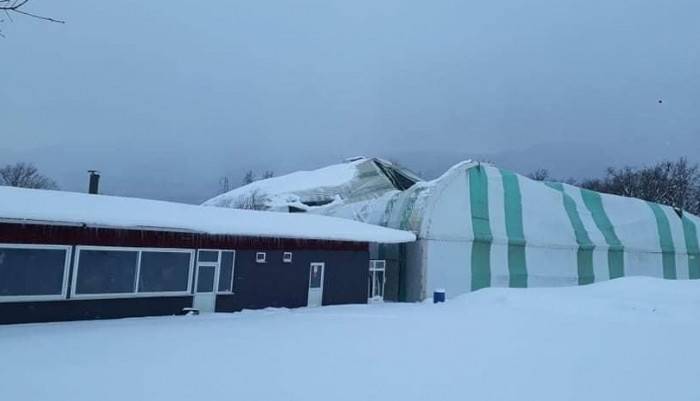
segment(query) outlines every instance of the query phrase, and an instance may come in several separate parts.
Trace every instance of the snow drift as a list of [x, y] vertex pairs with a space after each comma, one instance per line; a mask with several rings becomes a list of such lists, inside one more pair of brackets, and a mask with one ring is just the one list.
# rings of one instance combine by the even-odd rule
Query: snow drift
[[359, 305], [293, 310], [269, 310], [226, 314], [8, 326], [0, 327], [0, 385], [3, 399], [29, 401], [205, 400], [234, 398], [248, 401], [261, 400], [349, 400], [456, 400], [619, 401], [700, 400], [695, 363], [700, 357], [700, 351], [695, 345], [700, 334], [700, 281], [666, 281], [648, 278], [625, 278], [588, 286], [526, 290], [495, 288], [482, 290], [439, 304], [403, 304]]

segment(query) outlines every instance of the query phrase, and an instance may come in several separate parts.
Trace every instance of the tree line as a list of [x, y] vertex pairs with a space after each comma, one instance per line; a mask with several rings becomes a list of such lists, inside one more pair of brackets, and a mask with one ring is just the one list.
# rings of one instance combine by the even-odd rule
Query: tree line
[[[690, 163], [685, 157], [674, 161], [664, 161], [648, 166], [637, 168], [628, 166], [620, 168], [609, 167], [602, 178], [554, 180], [547, 169], [539, 169], [527, 175], [531, 178], [542, 181], [561, 181], [587, 189], [605, 193], [637, 198], [668, 205], [700, 216], [700, 168], [698, 164]], [[0, 186], [9, 186], [40, 189], [60, 189], [55, 181], [42, 173], [31, 163], [20, 162], [0, 167]], [[273, 171], [265, 171], [258, 176], [251, 170], [247, 170], [241, 182], [245, 185], [261, 179], [274, 177]], [[232, 189], [228, 176], [221, 179], [221, 193]]]
[[[689, 163], [685, 157], [674, 161], [663, 161], [646, 167], [636, 168], [628, 166], [621, 168], [608, 167], [603, 178], [593, 178], [578, 180], [574, 179], [558, 180], [587, 189], [599, 192], [637, 198], [671, 206], [678, 209], [682, 209], [700, 216], [700, 169], [698, 164]], [[546, 169], [540, 169], [528, 175], [532, 179], [543, 181], [554, 181]]]
[[[259, 180], [266, 179], [274, 177], [274, 171], [270, 170], [264, 171], [261, 175], [257, 175], [253, 170], [248, 170], [244, 175], [242, 179], [242, 186], [247, 185]], [[219, 193], [223, 193], [228, 192], [234, 188], [231, 183], [232, 182], [231, 177], [227, 176], [222, 176], [219, 181]]]
[[38, 189], [53, 189], [55, 190], [60, 189], [54, 180], [40, 173], [38, 169], [31, 163], [20, 162], [15, 164], [9, 164], [1, 168], [0, 169], [0, 186], [8, 186]]

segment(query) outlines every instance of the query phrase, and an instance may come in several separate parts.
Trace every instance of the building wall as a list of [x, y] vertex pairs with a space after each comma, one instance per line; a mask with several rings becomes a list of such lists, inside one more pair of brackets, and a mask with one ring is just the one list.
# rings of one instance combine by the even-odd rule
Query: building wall
[[52, 301], [14, 302], [0, 302], [0, 324], [33, 323], [42, 322], [121, 318], [132, 317], [159, 316], [182, 314], [183, 308], [192, 307], [192, 296], [179, 296], [175, 297], [146, 297], [103, 299]]
[[406, 244], [405, 260], [403, 272], [404, 276], [402, 280], [404, 297], [401, 301], [415, 302], [419, 302], [425, 299], [428, 295], [426, 289], [427, 284], [426, 277], [429, 268], [427, 259], [428, 241], [422, 239], [415, 242]]
[[401, 266], [402, 262], [401, 251], [402, 244], [370, 244], [370, 259], [385, 261], [385, 280], [383, 301], [388, 302], [397, 302], [401, 300]]
[[222, 312], [239, 311], [243, 309], [258, 309], [268, 307], [283, 307], [290, 308], [306, 306], [307, 302], [310, 262], [325, 262], [323, 293], [322, 305], [331, 305], [367, 302], [367, 279], [369, 259], [369, 251], [349, 251], [303, 250], [293, 252], [292, 263], [282, 263], [282, 251], [267, 250], [267, 263], [255, 263], [255, 251], [241, 251], [237, 252], [234, 276], [234, 295], [218, 295], [216, 310]]
[[[223, 249], [236, 250], [234, 273], [234, 293], [217, 295], [216, 312], [228, 312], [269, 307], [282, 307], [293, 308], [307, 305], [310, 262], [325, 262], [323, 305], [367, 303], [367, 279], [369, 259], [368, 244], [330, 241], [307, 241], [303, 240], [214, 236], [198, 234], [140, 230], [119, 230], [100, 228], [6, 224], [0, 223], [0, 243], [19, 244], [60, 244], [73, 246], [73, 259], [75, 258], [75, 245], [123, 246], [148, 248]], [[0, 324], [167, 315], [181, 314], [183, 309], [193, 305], [193, 295], [163, 296], [134, 296], [124, 297], [13, 302], [9, 297], [0, 297]], [[256, 252], [267, 252], [267, 263], [255, 263]], [[292, 263], [283, 263], [282, 256], [285, 251], [292, 252]], [[75, 267], [72, 259], [68, 271], [70, 284]], [[194, 291], [194, 280], [189, 289]]]

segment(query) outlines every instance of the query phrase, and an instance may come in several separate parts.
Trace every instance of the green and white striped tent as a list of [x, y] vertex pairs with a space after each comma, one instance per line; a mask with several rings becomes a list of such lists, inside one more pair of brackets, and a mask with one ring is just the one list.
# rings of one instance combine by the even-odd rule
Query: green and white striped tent
[[[635, 199], [597, 193], [565, 184], [540, 182], [490, 165], [468, 161], [457, 164], [434, 181], [422, 181], [389, 162], [379, 159], [357, 158], [347, 162], [308, 172], [299, 172], [253, 183], [217, 197], [204, 204], [234, 208], [237, 199], [256, 196], [265, 201], [265, 209], [286, 211], [292, 208], [412, 231], [418, 236], [417, 242], [406, 245], [405, 252], [387, 264], [387, 285], [399, 290], [396, 299], [412, 301], [426, 299], [436, 288], [446, 288], [448, 297], [490, 286], [506, 287], [565, 286], [586, 284], [623, 276], [640, 275], [678, 279], [700, 279], [700, 256], [698, 246], [698, 217], [664, 206]], [[407, 185], [397, 185], [398, 176]], [[387, 255], [377, 252], [377, 257], [384, 259]]]
[[418, 242], [408, 245], [403, 278], [406, 300], [419, 300], [429, 296], [434, 289], [443, 288], [452, 296], [486, 287], [529, 287], [581, 285], [624, 276], [642, 275], [672, 279], [700, 279], [700, 251], [698, 245], [699, 217], [669, 207], [636, 199], [598, 193], [566, 184], [535, 181], [523, 176], [486, 164], [462, 162], [434, 181], [419, 183], [404, 191], [392, 191], [377, 199], [359, 203], [344, 203], [321, 210], [322, 213], [413, 231], [418, 235]]

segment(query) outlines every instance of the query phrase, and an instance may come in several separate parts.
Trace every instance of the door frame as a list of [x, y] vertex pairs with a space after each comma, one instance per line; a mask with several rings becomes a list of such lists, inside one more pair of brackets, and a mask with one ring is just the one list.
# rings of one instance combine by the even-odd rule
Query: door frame
[[[311, 262], [309, 266], [309, 278], [307, 286], [308, 290], [307, 295], [307, 307], [315, 307], [323, 305], [323, 293], [325, 274], [325, 262]], [[312, 270], [315, 266], [320, 266], [321, 268], [320, 287], [316, 288], [311, 287], [312, 274]], [[316, 304], [311, 305], [312, 291], [320, 293], [318, 302], [317, 306]]]
[[[378, 259], [372, 259], [369, 264], [368, 285], [368, 300], [371, 302], [383, 302], [384, 298], [384, 293], [386, 281], [386, 260]], [[383, 272], [382, 278], [383, 277], [381, 284], [381, 296], [376, 296], [372, 293], [375, 288], [374, 285], [375, 277], [377, 272]], [[382, 268], [376, 266], [381, 263]]]
[[[221, 250], [215, 249], [197, 249], [194, 273], [193, 288], [193, 308], [197, 303], [198, 294], [201, 294], [199, 298], [202, 299], [206, 296], [208, 298], [212, 298], [210, 307], [206, 310], [200, 310], [200, 312], [215, 312], [216, 306], [216, 300], [222, 255]], [[198, 288], [199, 275], [200, 267], [214, 267], [214, 279], [212, 291], [199, 293]], [[206, 251], [217, 252], [217, 262], [207, 261], [199, 262], [199, 253], [202, 251]]]

